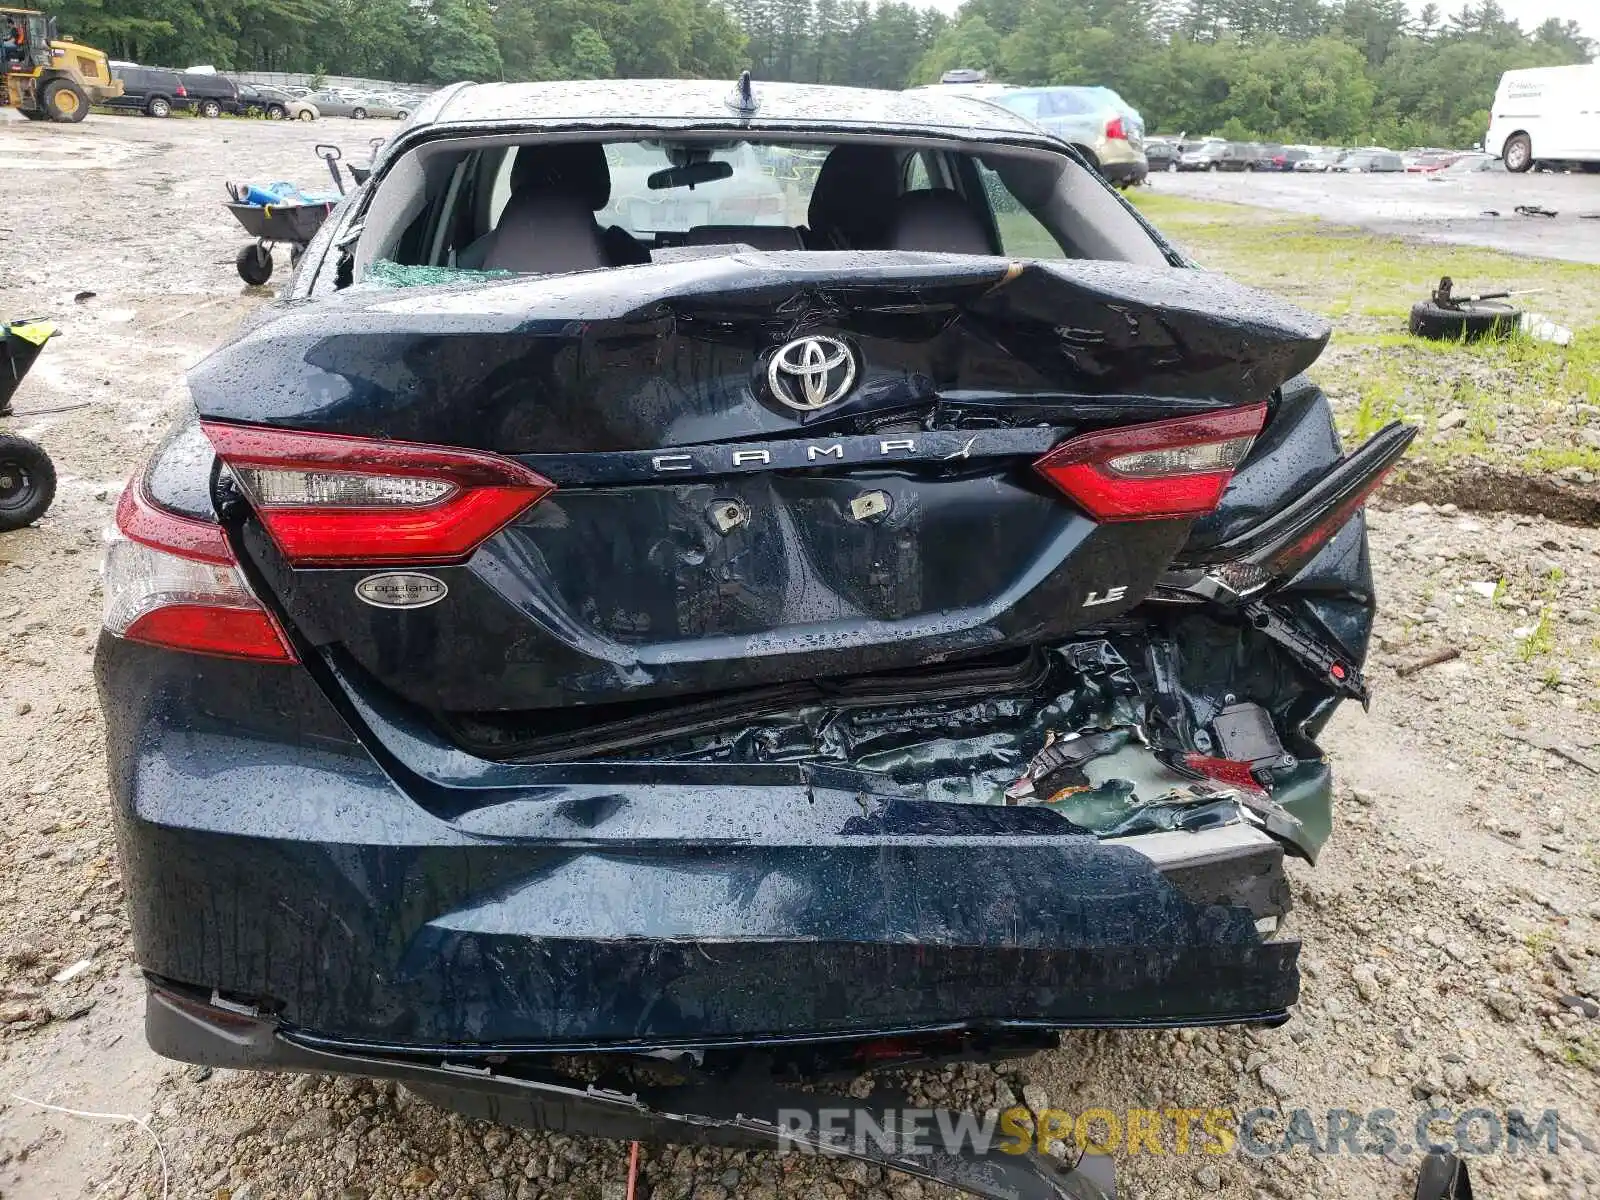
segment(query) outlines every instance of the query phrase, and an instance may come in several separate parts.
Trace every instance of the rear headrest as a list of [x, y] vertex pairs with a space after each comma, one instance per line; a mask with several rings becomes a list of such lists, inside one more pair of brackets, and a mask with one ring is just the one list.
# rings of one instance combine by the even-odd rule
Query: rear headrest
[[798, 231], [790, 226], [731, 225], [705, 225], [691, 228], [685, 236], [685, 245], [694, 246], [719, 245], [747, 245], [757, 250], [772, 251], [797, 251], [803, 248]]
[[597, 142], [575, 142], [544, 145], [526, 145], [518, 147], [511, 171], [511, 190], [515, 194], [527, 191], [555, 192], [580, 196], [592, 211], [604, 208], [610, 199], [611, 182], [603, 145]]
[[584, 198], [566, 192], [529, 190], [512, 195], [496, 229], [489, 237], [490, 243], [482, 263], [483, 269], [530, 273], [552, 274], [593, 269], [610, 265], [592, 212]]
[[807, 225], [820, 242], [843, 243], [835, 248], [880, 249], [888, 215], [899, 191], [899, 163], [894, 148], [884, 146], [846, 144], [835, 147], [828, 155], [818, 173], [808, 207]]
[[951, 189], [911, 191], [900, 198], [889, 230], [888, 247], [892, 249], [979, 255], [993, 255], [995, 251], [981, 221], [962, 197]]

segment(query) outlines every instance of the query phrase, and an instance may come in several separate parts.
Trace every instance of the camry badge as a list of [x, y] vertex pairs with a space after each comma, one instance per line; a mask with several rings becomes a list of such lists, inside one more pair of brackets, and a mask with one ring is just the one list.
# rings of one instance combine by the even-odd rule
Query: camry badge
[[449, 589], [444, 581], [428, 575], [408, 572], [390, 572], [366, 577], [354, 586], [356, 595], [367, 604], [387, 609], [414, 609], [429, 606], [444, 599]]
[[811, 336], [790, 341], [773, 353], [768, 365], [767, 378], [770, 391], [779, 402], [792, 409], [803, 412], [820, 410], [842, 399], [850, 392], [857, 375], [857, 363], [853, 352], [842, 340], [826, 336]]

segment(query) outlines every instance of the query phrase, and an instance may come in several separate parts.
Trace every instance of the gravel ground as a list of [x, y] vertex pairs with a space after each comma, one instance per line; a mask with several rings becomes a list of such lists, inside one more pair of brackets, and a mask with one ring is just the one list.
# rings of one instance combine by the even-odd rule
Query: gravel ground
[[[123, 479], [154, 442], [175, 404], [181, 371], [263, 298], [240, 285], [231, 263], [239, 232], [217, 202], [228, 177], [319, 179], [311, 142], [361, 143], [384, 125], [279, 126], [95, 117], [70, 129], [1, 122], [0, 313], [55, 316], [63, 328], [18, 398], [17, 428], [49, 446], [63, 478], [57, 505], [37, 528], [0, 538], [0, 1037], [0, 1191], [6, 1198], [161, 1197], [161, 1164], [144, 1130], [44, 1111], [17, 1098], [147, 1118], [170, 1166], [170, 1195], [218, 1200], [448, 1197], [618, 1199], [626, 1173], [626, 1145], [506, 1130], [440, 1113], [402, 1090], [345, 1081], [210, 1073], [160, 1061], [142, 1045], [140, 1005], [104, 791], [102, 730], [88, 672], [98, 613], [98, 538]], [[1390, 502], [1373, 515], [1373, 547], [1383, 600], [1370, 715], [1347, 706], [1325, 738], [1341, 779], [1335, 837], [1316, 869], [1291, 865], [1299, 907], [1290, 921], [1305, 942], [1303, 1002], [1280, 1030], [1069, 1035], [1059, 1050], [997, 1067], [968, 1067], [902, 1078], [914, 1099], [981, 1110], [1023, 1100], [1036, 1107], [1310, 1108], [1394, 1109], [1403, 1134], [1426, 1107], [1559, 1110], [1565, 1123], [1558, 1154], [1484, 1156], [1473, 1167], [1479, 1197], [1568, 1200], [1600, 1194], [1600, 1018], [1600, 938], [1600, 747], [1600, 531], [1518, 514]], [[1304, 1196], [1374, 1200], [1409, 1195], [1415, 1156], [1206, 1154], [1118, 1155], [1124, 1196], [1270, 1200]], [[789, 1196], [905, 1200], [948, 1193], [859, 1165], [647, 1146], [642, 1176], [654, 1195], [700, 1199]], [[1459, 657], [1402, 677], [1396, 670], [1447, 648]]]

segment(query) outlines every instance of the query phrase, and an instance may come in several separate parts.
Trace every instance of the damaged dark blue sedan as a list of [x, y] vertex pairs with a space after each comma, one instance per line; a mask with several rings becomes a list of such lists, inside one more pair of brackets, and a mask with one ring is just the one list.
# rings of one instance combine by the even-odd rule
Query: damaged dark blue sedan
[[[1314, 739], [1342, 699], [1359, 700], [1374, 598], [1361, 505], [1413, 435], [1398, 425], [1345, 454], [1323, 395], [1304, 375], [1328, 341], [1325, 322], [1186, 262], [1063, 144], [1006, 111], [964, 97], [722, 82], [453, 86], [429, 99], [311, 244], [281, 300], [188, 375], [189, 405], [121, 499], [106, 567], [107, 617], [96, 660], [126, 883], [155, 1049], [193, 1063], [392, 1076], [442, 1104], [525, 1125], [742, 1143], [768, 1137], [795, 1081], [903, 1063], [1034, 1051], [1063, 1029], [1281, 1021], [1298, 994], [1284, 855], [1314, 860], [1330, 829], [1330, 770]], [[1077, 1195], [1044, 1164], [923, 1158], [895, 1162], [988, 1195]]]

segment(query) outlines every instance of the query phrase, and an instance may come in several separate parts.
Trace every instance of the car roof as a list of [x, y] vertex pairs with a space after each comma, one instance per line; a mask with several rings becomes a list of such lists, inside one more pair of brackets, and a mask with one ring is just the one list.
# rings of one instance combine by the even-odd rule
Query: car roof
[[1004, 135], [1039, 145], [1054, 142], [1029, 120], [968, 94], [936, 88], [894, 91], [821, 85], [755, 82], [753, 86], [757, 107], [748, 117], [731, 105], [735, 87], [733, 80], [627, 80], [530, 83], [463, 84], [444, 89], [430, 97], [413, 117], [413, 130], [429, 124], [475, 126], [507, 124], [565, 127], [679, 128], [728, 127], [758, 131], [856, 129], [889, 135]]

